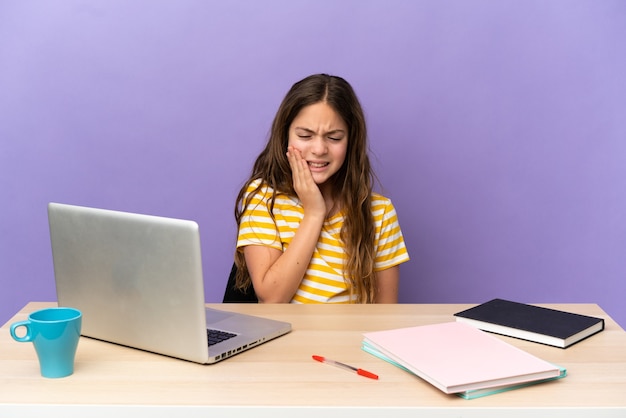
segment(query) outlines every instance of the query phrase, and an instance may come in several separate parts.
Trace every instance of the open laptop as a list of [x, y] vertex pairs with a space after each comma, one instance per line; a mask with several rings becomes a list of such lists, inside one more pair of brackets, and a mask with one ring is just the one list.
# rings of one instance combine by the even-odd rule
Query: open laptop
[[[48, 212], [58, 305], [75, 307], [83, 312], [82, 335], [202, 364], [211, 364], [285, 334], [292, 330], [289, 323], [253, 316], [205, 308], [199, 228], [193, 221], [168, 218], [54, 203], [49, 203]], [[211, 329], [227, 338], [222, 341], [214, 342]]]

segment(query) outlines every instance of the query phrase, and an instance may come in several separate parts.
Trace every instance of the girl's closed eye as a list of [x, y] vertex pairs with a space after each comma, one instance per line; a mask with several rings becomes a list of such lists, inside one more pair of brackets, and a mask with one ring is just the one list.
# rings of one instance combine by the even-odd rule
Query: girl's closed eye
[[344, 130], [339, 129], [337, 130], [330, 131], [326, 133], [326, 137], [330, 140], [335, 142], [342, 141], [346, 136], [346, 134]]
[[313, 133], [311, 130], [303, 128], [296, 128], [295, 131], [296, 136], [301, 139], [308, 139], [312, 138], [313, 134]]

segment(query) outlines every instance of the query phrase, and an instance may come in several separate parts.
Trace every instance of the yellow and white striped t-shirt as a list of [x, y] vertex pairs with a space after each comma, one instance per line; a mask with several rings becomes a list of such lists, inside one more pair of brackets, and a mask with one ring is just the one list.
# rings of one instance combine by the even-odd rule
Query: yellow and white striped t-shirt
[[[340, 231], [344, 221], [344, 215], [340, 212], [325, 221], [310, 263], [299, 287], [291, 302], [296, 303], [349, 303], [349, 291], [343, 277], [343, 265], [346, 257], [340, 237]], [[270, 215], [268, 203], [273, 191], [266, 184], [254, 197], [244, 212], [239, 227], [237, 247], [239, 249], [248, 245], [259, 245], [268, 246], [283, 251], [288, 247], [303, 217], [303, 208], [298, 198], [281, 194], [277, 194], [273, 210], [274, 221]], [[375, 271], [380, 271], [408, 261], [409, 257], [398, 221], [396, 211], [389, 199], [374, 193], [372, 197], [372, 210], [375, 227]], [[257, 180], [248, 187], [247, 194], [251, 193], [261, 181]]]

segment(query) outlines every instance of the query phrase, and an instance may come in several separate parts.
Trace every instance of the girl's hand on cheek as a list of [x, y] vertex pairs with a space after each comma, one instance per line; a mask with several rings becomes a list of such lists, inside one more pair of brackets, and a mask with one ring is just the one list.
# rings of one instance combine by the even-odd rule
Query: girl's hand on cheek
[[301, 202], [306, 213], [318, 213], [325, 216], [326, 212], [325, 202], [319, 188], [315, 182], [308, 166], [307, 161], [303, 159], [299, 150], [291, 146], [288, 147], [287, 156], [292, 171], [293, 183], [294, 188]]

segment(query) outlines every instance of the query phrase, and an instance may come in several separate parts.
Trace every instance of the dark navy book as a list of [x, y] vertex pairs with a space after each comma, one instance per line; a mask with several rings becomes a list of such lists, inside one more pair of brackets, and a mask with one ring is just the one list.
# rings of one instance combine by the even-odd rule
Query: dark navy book
[[458, 322], [465, 322], [485, 331], [545, 344], [562, 348], [566, 348], [603, 330], [604, 326], [604, 319], [548, 308], [500, 299], [494, 299], [477, 306], [454, 314]]

